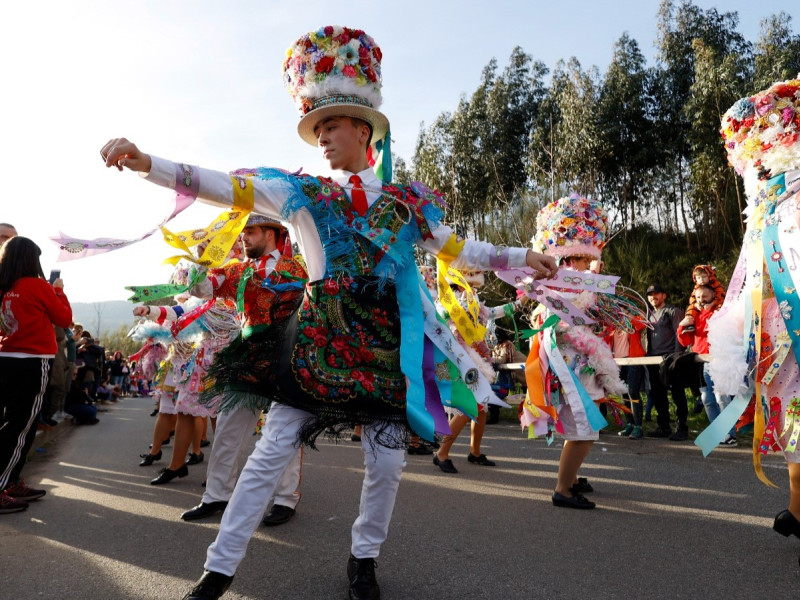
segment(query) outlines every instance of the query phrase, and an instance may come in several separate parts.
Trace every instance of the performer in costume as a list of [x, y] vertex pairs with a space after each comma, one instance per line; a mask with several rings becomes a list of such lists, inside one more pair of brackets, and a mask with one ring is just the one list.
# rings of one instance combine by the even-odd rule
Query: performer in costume
[[[210, 204], [252, 206], [258, 212], [287, 222], [293, 240], [297, 240], [310, 276], [300, 309], [291, 316], [284, 332], [272, 327], [278, 360], [266, 368], [264, 392], [273, 400], [263, 433], [240, 476], [215, 542], [210, 547], [202, 578], [186, 598], [196, 600], [220, 597], [229, 585], [279, 479], [291, 459], [298, 441], [309, 444], [329, 427], [345, 429], [354, 422], [363, 424], [362, 441], [366, 466], [360, 511], [352, 529], [351, 555], [347, 563], [350, 599], [380, 597], [373, 567], [387, 533], [404, 461], [404, 447], [412, 430], [430, 441], [444, 412], [436, 398], [434, 361], [447, 356], [477, 396], [492, 397], [490, 385], [472, 370], [461, 374], [458, 352], [447, 354], [453, 336], [437, 321], [431, 300], [422, 290], [414, 259], [415, 244], [459, 268], [486, 269], [529, 266], [545, 276], [555, 275], [555, 260], [522, 248], [497, 248], [490, 244], [460, 240], [441, 223], [440, 197], [418, 183], [408, 187], [390, 186], [389, 122], [377, 109], [380, 103], [380, 49], [364, 31], [327, 26], [303, 36], [292, 46], [284, 62], [285, 82], [303, 114], [297, 130], [304, 141], [319, 147], [338, 176], [330, 179], [270, 169], [240, 170], [232, 175], [172, 163], [146, 154], [124, 138], [111, 140], [100, 150], [106, 165], [146, 172], [149, 181], [186, 192], [197, 188], [197, 196]], [[377, 161], [385, 183], [369, 168], [367, 149], [372, 138], [381, 151]]]
[[[495, 462], [488, 459], [480, 449], [488, 415], [488, 406], [479, 404], [477, 416], [466, 414], [457, 408], [447, 408], [451, 433], [443, 438], [440, 446], [434, 454], [433, 463], [446, 473], [457, 473], [458, 471], [449, 456], [450, 450], [466, 424], [470, 422], [470, 447], [467, 457], [468, 463], [483, 466], [496, 466]], [[477, 298], [473, 288], [483, 286], [485, 279], [483, 272], [454, 273], [452, 268], [442, 267], [448, 272], [443, 283], [448, 283], [452, 291], [451, 301], [458, 302], [462, 310], [467, 310], [470, 303], [478, 303], [480, 324], [506, 316], [513, 316], [514, 303], [508, 303], [500, 306], [488, 307]], [[442, 303], [437, 303], [457, 340], [468, 353], [487, 379], [494, 381], [495, 374], [490, 362], [492, 357], [487, 341], [490, 332], [487, 326], [483, 338], [468, 345], [458, 328], [458, 320], [451, 319]]]
[[[216, 419], [218, 399], [201, 404], [198, 399], [207, 383], [207, 370], [217, 353], [228, 345], [239, 334], [239, 326], [232, 303], [224, 300], [204, 302], [197, 297], [176, 306], [139, 306], [134, 308], [134, 315], [146, 317], [163, 326], [165, 342], [173, 341], [171, 372], [174, 384], [176, 422], [173, 452], [169, 466], [161, 470], [150, 484], [156, 485], [165, 484], [177, 477], [185, 477], [188, 473], [188, 467], [203, 461], [200, 445], [207, 418]], [[153, 331], [147, 330], [142, 336], [149, 338], [154, 337]], [[191, 444], [193, 451], [186, 462], [186, 454]], [[141, 462], [146, 464], [152, 453]], [[179, 354], [181, 359], [175, 360]]]
[[[534, 330], [540, 330], [532, 339], [531, 356], [539, 359], [538, 373], [531, 373], [535, 366], [526, 369], [529, 399], [539, 396], [538, 407], [529, 402], [523, 403], [522, 426], [534, 425], [534, 431], [551, 433], [553, 428], [564, 436], [565, 440], [559, 463], [557, 484], [551, 500], [555, 506], [591, 510], [596, 504], [582, 495], [594, 490], [585, 478], [578, 478], [578, 472], [605, 422], [595, 403], [605, 398], [610, 393], [621, 395], [627, 392], [626, 386], [620, 381], [618, 368], [606, 343], [587, 325], [572, 326], [562, 319], [553, 324], [553, 313], [541, 303], [533, 313]], [[536, 235], [532, 241], [535, 247], [557, 258], [560, 266], [577, 271], [599, 272], [601, 252], [607, 236], [607, 214], [599, 203], [574, 194], [549, 204], [538, 214]], [[567, 293], [561, 293], [580, 308], [590, 307], [599, 300], [593, 292]]]
[[[186, 454], [191, 443], [192, 449], [190, 464], [200, 463], [202, 428], [195, 418], [216, 415], [216, 406], [210, 411], [196, 402], [205, 371], [203, 363], [206, 352], [199, 344], [205, 338], [215, 339], [212, 330], [193, 327], [194, 337], [184, 328], [190, 321], [186, 321], [185, 315], [194, 310], [207, 311], [211, 306], [201, 307], [203, 303], [198, 299], [191, 299], [186, 293], [175, 297], [179, 304], [172, 306], [135, 306], [132, 315], [149, 319], [138, 323], [128, 334], [134, 341], [144, 342], [156, 339], [168, 348], [167, 361], [160, 367], [157, 378], [159, 399], [158, 414], [154, 426], [152, 443], [149, 452], [141, 455], [139, 466], [146, 467], [162, 459], [162, 448], [175, 433], [175, 443], [169, 467], [159, 470], [157, 477], [150, 481], [154, 485], [166, 484], [174, 478], [188, 476], [188, 466], [184, 463]], [[179, 261], [170, 278], [170, 284], [180, 285], [185, 284], [191, 279], [195, 266], [185, 261]], [[224, 334], [225, 340], [209, 341], [214, 345], [208, 358], [212, 358], [217, 344], [227, 344], [228, 336]], [[171, 323], [184, 319], [180, 337], [177, 328], [173, 331]], [[222, 321], [227, 321], [224, 306], [216, 308]], [[235, 321], [230, 321], [228, 327], [222, 327], [230, 332], [230, 325], [236, 326]], [[181, 396], [184, 402], [179, 406]]]
[[[245, 339], [254, 339], [247, 345], [254, 351], [259, 350], [258, 333], [270, 326], [274, 317], [272, 307], [279, 295], [284, 298], [282, 306], [289, 307], [299, 304], [307, 275], [302, 265], [292, 257], [281, 254], [279, 247], [291, 247], [286, 230], [278, 221], [251, 212], [243, 231], [242, 237], [248, 262], [210, 270], [207, 279], [197, 284], [190, 290], [193, 295], [202, 298], [223, 298], [239, 304], [243, 339], [217, 355], [219, 363], [211, 369], [221, 374], [213, 388], [212, 397], [226, 393], [235, 400], [234, 390], [226, 389], [226, 382], [232, 382], [236, 391], [243, 388], [235, 383], [254, 380], [246, 371], [248, 366], [243, 356], [252, 355], [253, 351], [241, 352]], [[181, 519], [188, 521], [201, 519], [224, 510], [233, 492], [238, 473], [239, 458], [259, 420], [262, 408], [241, 406], [228, 410], [220, 409], [208, 466], [206, 487], [200, 504], [182, 514]], [[276, 490], [273, 506], [264, 519], [264, 525], [280, 525], [293, 517], [300, 498], [299, 488], [302, 465], [302, 446], [285, 471]], [[284, 315], [276, 315], [283, 321], [289, 316], [285, 309]]]
[[709, 370], [718, 393], [736, 396], [726, 409], [696, 440], [706, 454], [718, 443], [754, 398], [754, 463], [759, 479], [771, 485], [761, 467], [761, 456], [771, 451], [782, 452], [788, 464], [790, 491], [789, 507], [776, 515], [773, 528], [784, 536], [800, 536], [800, 454], [796, 451], [800, 430], [800, 313], [798, 255], [800, 248], [799, 213], [800, 191], [800, 79], [774, 83], [769, 89], [739, 100], [724, 114], [721, 130], [730, 163], [743, 178], [748, 201], [746, 230], [742, 250], [722, 308], [709, 322], [709, 339], [712, 358]]

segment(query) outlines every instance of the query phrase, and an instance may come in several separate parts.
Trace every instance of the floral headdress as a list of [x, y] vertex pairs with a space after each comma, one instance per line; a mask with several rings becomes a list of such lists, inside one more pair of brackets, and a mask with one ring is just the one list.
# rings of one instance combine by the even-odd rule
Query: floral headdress
[[548, 255], [556, 257], [585, 256], [599, 258], [606, 241], [608, 225], [606, 212], [599, 202], [581, 197], [577, 193], [548, 204], [540, 211], [537, 218], [537, 232], [532, 241], [535, 248]]
[[381, 50], [372, 37], [361, 30], [338, 26], [326, 26], [302, 36], [287, 51], [287, 56], [282, 66], [285, 87], [293, 99], [301, 115], [298, 131], [302, 139], [316, 147], [317, 143], [313, 127], [323, 118], [333, 116], [348, 116], [362, 119], [371, 125], [375, 142], [383, 139], [388, 135], [389, 125], [388, 119], [377, 110], [382, 103]]
[[730, 163], [745, 179], [757, 178], [763, 180], [800, 167], [800, 79], [776, 83], [767, 89], [749, 97], [741, 98], [723, 116], [721, 130]]

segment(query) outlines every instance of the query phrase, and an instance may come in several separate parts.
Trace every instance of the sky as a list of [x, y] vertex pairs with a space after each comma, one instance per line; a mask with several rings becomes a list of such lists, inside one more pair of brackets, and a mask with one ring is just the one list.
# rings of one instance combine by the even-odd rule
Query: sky
[[[5, 184], [0, 205], [0, 222], [8, 222], [41, 246], [43, 270], [61, 269], [67, 295], [73, 303], [127, 299], [126, 286], [166, 282], [172, 269], [161, 262], [174, 253], [157, 234], [134, 246], [82, 260], [57, 263], [58, 247], [48, 238], [61, 232], [76, 238], [114, 237], [132, 240], [155, 226], [169, 211], [172, 192], [149, 184], [130, 172], [104, 168], [98, 151], [109, 138], [126, 137], [146, 152], [178, 161], [224, 171], [266, 165], [321, 174], [329, 172], [318, 150], [301, 141], [295, 130], [299, 116], [282, 84], [280, 65], [287, 48], [304, 33], [332, 23], [366, 30], [383, 49], [383, 111], [391, 121], [393, 152], [409, 161], [422, 123], [431, 123], [440, 113], [455, 109], [461, 96], [476, 90], [483, 67], [494, 57], [502, 68], [516, 45], [552, 70], [558, 60], [575, 56], [585, 68], [595, 64], [603, 73], [611, 58], [613, 44], [625, 32], [637, 40], [650, 65], [654, 61], [658, 0], [574, 1], [569, 3], [499, 0], [491, 3], [462, 0], [407, 0], [390, 4], [358, 0], [291, 3], [262, 0], [138, 0], [134, 2], [79, 0], [5, 4], [0, 22], [0, 81], [5, 91], [0, 99], [0, 163]], [[761, 20], [782, 10], [792, 15], [792, 30], [800, 31], [800, 10], [774, 0], [709, 2], [696, 0], [697, 7], [739, 12], [741, 34], [755, 42]], [[208, 224], [220, 211], [197, 202], [171, 223], [173, 232]]]

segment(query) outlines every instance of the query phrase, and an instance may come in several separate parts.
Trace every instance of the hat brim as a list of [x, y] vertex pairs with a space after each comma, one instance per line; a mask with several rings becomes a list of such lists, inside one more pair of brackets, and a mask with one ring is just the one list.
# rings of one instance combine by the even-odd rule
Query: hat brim
[[298, 133], [302, 139], [312, 146], [318, 146], [317, 139], [314, 129], [318, 123], [324, 119], [332, 117], [351, 117], [360, 119], [368, 123], [373, 127], [371, 144], [384, 138], [389, 129], [389, 122], [386, 116], [377, 110], [363, 105], [341, 103], [343, 104], [327, 105], [313, 110], [303, 116], [298, 124]]

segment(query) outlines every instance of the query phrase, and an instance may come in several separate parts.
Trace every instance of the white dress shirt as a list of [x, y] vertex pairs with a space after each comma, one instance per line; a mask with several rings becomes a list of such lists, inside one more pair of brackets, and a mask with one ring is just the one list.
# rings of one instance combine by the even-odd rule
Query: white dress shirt
[[[325, 258], [320, 238], [313, 217], [307, 209], [301, 209], [294, 213], [286, 225], [292, 240], [297, 243], [306, 263], [310, 281], [320, 280], [325, 273]], [[199, 176], [198, 199], [206, 203], [223, 207], [231, 207], [234, 199], [230, 174], [196, 167], [195, 176]], [[281, 210], [288, 197], [287, 183], [277, 180], [266, 180], [253, 177], [254, 199], [254, 212], [282, 220]], [[490, 243], [467, 240], [460, 255], [450, 263], [454, 268], [463, 269], [490, 270], [490, 257], [495, 246]], [[175, 189], [176, 179], [176, 163], [151, 155], [152, 164], [150, 172], [145, 176], [148, 180], [164, 187]], [[418, 245], [435, 257], [453, 234], [452, 228], [443, 225], [431, 229], [432, 238], [418, 241]], [[371, 168], [358, 173], [361, 178], [369, 207], [380, 197], [382, 184]], [[526, 265], [527, 248], [508, 248], [508, 268], [518, 268]], [[344, 187], [349, 198], [351, 185], [348, 180], [352, 173], [344, 171], [332, 179]]]

